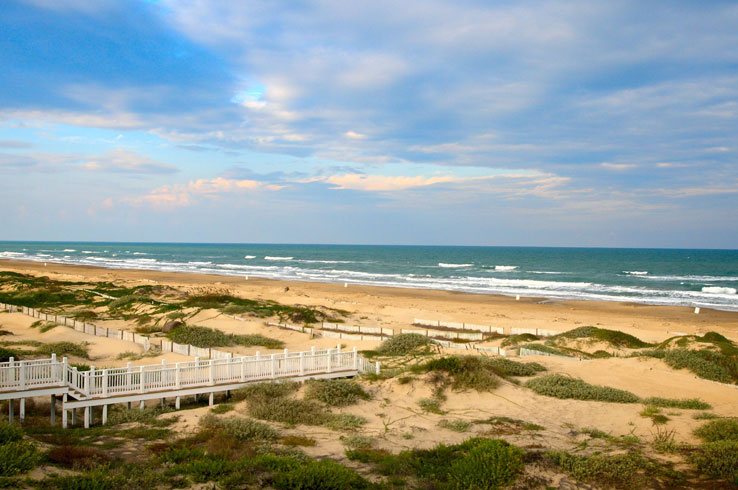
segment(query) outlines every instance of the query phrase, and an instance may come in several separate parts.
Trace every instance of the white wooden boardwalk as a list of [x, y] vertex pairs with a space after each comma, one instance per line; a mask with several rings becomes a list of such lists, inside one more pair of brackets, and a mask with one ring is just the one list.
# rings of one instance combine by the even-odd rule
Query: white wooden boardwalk
[[168, 364], [164, 361], [160, 364], [85, 371], [69, 366], [66, 357], [59, 361], [54, 354], [48, 359], [21, 361], [11, 360], [0, 364], [0, 400], [9, 400], [9, 419], [13, 418], [13, 400], [20, 399], [20, 419], [24, 419], [25, 399], [40, 396], [51, 396], [51, 415], [53, 424], [57, 396], [62, 399], [62, 426], [67, 427], [67, 416], [71, 409], [74, 418], [76, 408], [84, 408], [84, 424], [87, 428], [92, 422], [92, 407], [99, 406], [103, 408], [102, 422], [106, 423], [108, 404], [138, 402], [142, 405], [147, 400], [173, 398], [178, 409], [181, 396], [209, 394], [211, 405], [215, 392], [226, 392], [254, 382], [324, 378], [349, 377], [368, 372], [379, 374], [379, 364], [371, 363], [359, 355], [356, 349], [343, 352], [339, 346], [333, 349], [287, 352], [276, 354], [236, 357], [228, 359], [198, 360]]

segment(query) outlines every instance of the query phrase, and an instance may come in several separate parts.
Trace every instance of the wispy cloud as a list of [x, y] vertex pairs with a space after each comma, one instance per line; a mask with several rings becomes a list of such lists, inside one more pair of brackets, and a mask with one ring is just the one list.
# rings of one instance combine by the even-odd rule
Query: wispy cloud
[[138, 174], [169, 174], [176, 173], [180, 170], [176, 166], [169, 164], [155, 161], [149, 158], [125, 149], [118, 148], [102, 155], [90, 158], [79, 165], [82, 169], [90, 171], [115, 172]]
[[265, 191], [277, 191], [285, 187], [283, 186], [246, 179], [231, 179], [220, 177], [211, 179], [198, 179], [185, 184], [178, 184], [162, 186], [153, 190], [146, 195], [121, 199], [121, 202], [134, 206], [150, 205], [155, 208], [170, 209], [189, 206], [195, 203], [198, 196], [209, 199], [217, 199], [223, 195]]

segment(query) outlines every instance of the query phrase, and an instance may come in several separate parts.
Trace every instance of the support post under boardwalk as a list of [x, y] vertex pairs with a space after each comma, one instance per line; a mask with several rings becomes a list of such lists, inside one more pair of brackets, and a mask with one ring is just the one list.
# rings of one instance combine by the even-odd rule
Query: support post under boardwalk
[[102, 425], [106, 425], [108, 420], [108, 406], [107, 404], [102, 406]]
[[214, 394], [212, 391], [209, 395], [209, 406], [213, 406], [214, 404]]
[[180, 397], [178, 396], [176, 397], [175, 398], [175, 409], [178, 410], [180, 409]]
[[13, 400], [11, 399], [9, 400], [8, 401], [8, 402], [9, 411], [8, 420], [11, 425], [13, 422], [14, 415]]
[[92, 407], [85, 407], [83, 416], [84, 420], [84, 428], [86, 429], [90, 427], [90, 408]]
[[25, 399], [21, 397], [19, 404], [19, 419], [21, 424], [23, 424], [25, 419]]
[[56, 397], [52, 394], [50, 397], [50, 423], [52, 426], [55, 425], [56, 407]]

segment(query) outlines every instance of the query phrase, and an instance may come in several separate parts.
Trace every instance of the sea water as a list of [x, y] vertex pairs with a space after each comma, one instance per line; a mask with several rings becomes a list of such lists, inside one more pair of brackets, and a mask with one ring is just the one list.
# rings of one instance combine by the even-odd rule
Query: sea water
[[619, 301], [647, 304], [697, 306], [738, 312], [738, 250], [630, 249], [519, 247], [305, 245], [243, 244], [89, 243], [63, 242], [0, 242], [0, 258], [99, 266], [109, 268], [136, 269], [260, 277], [296, 281], [310, 281], [458, 291], [486, 294], [518, 295], [544, 298]]

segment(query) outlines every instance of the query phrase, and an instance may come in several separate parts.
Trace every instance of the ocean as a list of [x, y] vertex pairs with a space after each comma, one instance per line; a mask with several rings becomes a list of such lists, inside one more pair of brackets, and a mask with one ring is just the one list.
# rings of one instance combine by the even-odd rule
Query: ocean
[[738, 312], [738, 250], [632, 249], [517, 247], [410, 246], [233, 244], [104, 243], [50, 242], [0, 242], [0, 258], [99, 266], [122, 269], [136, 269], [258, 277], [297, 281], [310, 281], [458, 291], [487, 294], [517, 295], [558, 299], [617, 301], [659, 305], [699, 306]]

